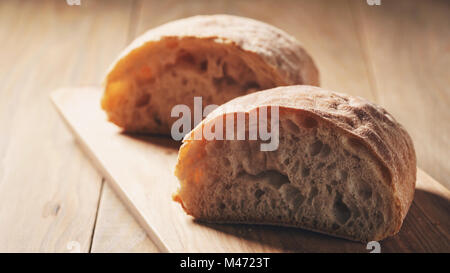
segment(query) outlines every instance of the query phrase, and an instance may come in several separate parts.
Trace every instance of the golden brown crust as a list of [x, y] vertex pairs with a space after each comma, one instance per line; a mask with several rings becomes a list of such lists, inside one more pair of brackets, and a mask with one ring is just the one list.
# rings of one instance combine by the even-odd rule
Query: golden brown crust
[[[288, 87], [281, 87], [259, 92], [236, 98], [221, 106], [214, 111], [193, 130], [190, 134], [186, 135], [183, 141], [187, 145], [193, 137], [193, 132], [224, 113], [241, 112], [248, 112], [253, 109], [265, 106], [278, 106], [289, 110], [306, 111], [340, 128], [368, 147], [371, 152], [378, 158], [388, 172], [386, 176], [396, 199], [393, 218], [392, 229], [386, 231], [385, 237], [397, 233], [399, 230], [413, 199], [416, 179], [416, 158], [412, 140], [405, 130], [386, 110], [362, 98], [333, 92], [310, 86], [290, 86]], [[180, 153], [184, 150], [182, 146]]]
[[190, 37], [194, 37], [202, 39], [213, 39], [218, 43], [234, 45], [244, 50], [258, 55], [281, 76], [287, 85], [296, 84], [300, 84], [319, 85], [319, 76], [318, 71], [311, 58], [302, 47], [297, 40], [283, 31], [264, 23], [251, 19], [227, 15], [210, 15], [208, 16], [195, 16], [171, 22], [150, 30], [139, 37], [135, 40], [124, 50], [110, 67], [107, 74], [106, 81], [110, 80], [127, 71], [133, 64], [135, 59], [142, 57], [140, 49], [149, 44], [157, 42], [168, 37], [176, 37], [181, 38]]

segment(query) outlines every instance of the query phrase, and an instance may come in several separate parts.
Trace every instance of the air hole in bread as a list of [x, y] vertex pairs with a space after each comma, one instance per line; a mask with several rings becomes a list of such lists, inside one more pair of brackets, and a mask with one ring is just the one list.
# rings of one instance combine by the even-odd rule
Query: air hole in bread
[[358, 184], [359, 187], [358, 192], [361, 197], [365, 200], [367, 200], [371, 198], [372, 196], [372, 189], [370, 185], [366, 182], [363, 180], [361, 180]]
[[304, 203], [305, 198], [297, 187], [293, 186], [289, 184], [284, 184], [280, 189], [279, 191], [285, 203], [292, 209], [296, 209]]
[[348, 177], [348, 172], [345, 170], [341, 170], [337, 172], [337, 178], [341, 181], [346, 181]]
[[330, 146], [327, 144], [323, 145], [323, 146], [321, 150], [321, 155], [322, 157], [326, 157], [330, 154], [331, 150]]
[[331, 170], [335, 169], [337, 165], [336, 162], [333, 162], [333, 163], [327, 166], [327, 170]]
[[205, 60], [201, 62], [200, 65], [200, 71], [205, 72], [208, 70], [208, 62], [209, 61]]
[[255, 192], [255, 196], [258, 200], [262, 195], [264, 195], [265, 192], [263, 190], [259, 189], [258, 188]]
[[363, 208], [362, 210], [364, 218], [367, 219], [369, 218], [369, 214], [366, 208]]
[[159, 115], [155, 114], [153, 117], [154, 122], [157, 124], [161, 125], [162, 123], [161, 119], [160, 119]]
[[316, 141], [312, 144], [310, 148], [310, 152], [311, 156], [315, 156], [320, 153], [321, 150], [323, 145], [322, 141], [318, 140]]
[[176, 61], [179, 63], [182, 63], [190, 65], [195, 65], [196, 63], [195, 57], [190, 53], [184, 50], [180, 50], [177, 57]]
[[307, 201], [309, 205], [311, 205], [314, 199], [317, 195], [318, 194], [318, 190], [317, 188], [313, 186], [310, 191], [309, 194], [308, 199]]
[[318, 226], [318, 222], [315, 218], [312, 223], [313, 228], [316, 228]]
[[311, 117], [307, 117], [304, 119], [303, 126], [306, 128], [313, 128], [317, 127], [318, 123], [316, 119]]
[[382, 225], [384, 222], [384, 218], [383, 214], [379, 211], [376, 211], [375, 216], [375, 220], [377, 225]]
[[249, 81], [251, 82], [247, 82], [242, 86], [241, 90], [246, 92], [247, 91], [254, 90], [252, 91], [260, 90], [260, 86], [257, 82], [253, 81]]
[[147, 105], [150, 101], [151, 95], [147, 93], [146, 93], [142, 95], [137, 99], [137, 100], [135, 104], [136, 107], [142, 107]]
[[294, 133], [298, 133], [299, 132], [299, 128], [292, 120], [288, 119], [284, 122], [286, 123], [285, 125], [287, 129]]
[[236, 80], [230, 76], [226, 75], [225, 76], [218, 78], [213, 78], [212, 83], [213, 81], [213, 85], [217, 88], [218, 91], [225, 91], [228, 86], [231, 86], [236, 84]]
[[303, 168], [302, 173], [302, 177], [306, 177], [309, 176], [310, 172], [310, 168]]
[[347, 221], [351, 216], [351, 212], [347, 206], [342, 200], [342, 195], [341, 197], [338, 193], [334, 202], [334, 206], [333, 207], [335, 216], [338, 223], [342, 225], [346, 223]]
[[277, 189], [279, 189], [282, 185], [290, 183], [290, 182], [287, 176], [283, 175], [279, 172], [275, 171], [266, 171], [257, 175], [256, 177], [261, 178], [267, 178], [267, 179], [269, 182], [268, 183]]

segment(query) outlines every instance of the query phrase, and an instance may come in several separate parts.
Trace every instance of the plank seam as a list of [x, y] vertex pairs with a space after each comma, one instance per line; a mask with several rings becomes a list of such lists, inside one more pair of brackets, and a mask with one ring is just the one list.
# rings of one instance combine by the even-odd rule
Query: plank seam
[[92, 248], [96, 232], [96, 230], [100, 208], [104, 187], [105, 179], [102, 175], [102, 179], [99, 194], [100, 192], [100, 195], [98, 199], [97, 207], [95, 217], [94, 223], [91, 235], [89, 249], [88, 253], [92, 253]]
[[373, 62], [371, 60], [369, 52], [367, 38], [365, 29], [361, 13], [359, 11], [360, 8], [353, 6], [356, 4], [350, 1], [352, 0], [347, 0], [347, 4], [348, 4], [351, 16], [354, 23], [354, 27], [359, 44], [362, 53], [370, 88], [370, 91], [374, 99], [377, 103], [379, 100], [378, 95], [378, 88], [376, 83], [375, 70], [373, 66]]
[[134, 0], [132, 6], [130, 13], [129, 28], [128, 27], [127, 40], [126, 38], [127, 44], [131, 42], [135, 37], [136, 35], [137, 25], [139, 21], [140, 17], [140, 11], [142, 7], [142, 1], [140, 0]]

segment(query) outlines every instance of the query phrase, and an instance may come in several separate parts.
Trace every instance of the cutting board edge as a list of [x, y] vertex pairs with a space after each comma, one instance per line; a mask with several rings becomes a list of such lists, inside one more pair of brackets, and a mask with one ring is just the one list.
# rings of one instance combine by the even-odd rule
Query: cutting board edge
[[[144, 216], [140, 214], [138, 208], [133, 203], [126, 193], [126, 192], [105, 169], [102, 164], [100, 159], [93, 153], [88, 144], [84, 142], [82, 137], [78, 133], [64, 114], [58, 104], [59, 95], [67, 89], [75, 89], [74, 88], [67, 88], [60, 88], [50, 93], [50, 100], [60, 116], [72, 134], [76, 136], [74, 139], [79, 145], [82, 150], [92, 162], [99, 173], [103, 176], [105, 181], [110, 185], [114, 192], [125, 205], [126, 209], [133, 215], [133, 217], [144, 230], [149, 237], [161, 252], [166, 253], [174, 252], [161, 240], [161, 237], [158, 233], [149, 223]], [[94, 86], [87, 86], [83, 88], [99, 88]]]

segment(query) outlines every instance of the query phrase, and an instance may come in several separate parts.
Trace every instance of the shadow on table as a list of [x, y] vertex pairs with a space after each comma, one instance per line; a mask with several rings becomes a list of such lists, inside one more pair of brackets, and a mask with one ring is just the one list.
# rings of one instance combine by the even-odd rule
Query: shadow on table
[[128, 137], [132, 138], [136, 140], [144, 142], [148, 144], [152, 144], [160, 147], [166, 149], [176, 151], [177, 153], [182, 143], [181, 141], [177, 141], [173, 140], [170, 136], [164, 135], [150, 135], [140, 134], [132, 133], [134, 134], [122, 132], [121, 134]]
[[281, 227], [265, 225], [222, 224], [213, 224], [196, 221], [196, 223], [216, 230], [238, 238], [247, 242], [249, 246], [249, 251], [262, 252], [292, 252], [296, 253], [311, 252], [319, 253], [322, 252], [369, 252], [366, 249], [366, 244], [338, 238], [302, 229], [287, 227]]

